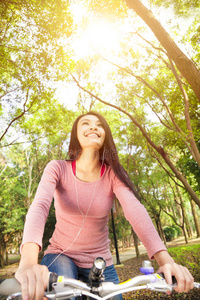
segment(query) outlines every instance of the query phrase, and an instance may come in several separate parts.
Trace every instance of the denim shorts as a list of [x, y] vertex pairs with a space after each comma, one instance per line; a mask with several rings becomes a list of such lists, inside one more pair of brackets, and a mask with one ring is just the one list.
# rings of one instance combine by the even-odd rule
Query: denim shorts
[[[61, 254], [61, 255], [48, 253], [43, 258], [41, 262], [42, 265], [46, 265], [48, 268], [50, 272], [55, 272], [58, 276], [62, 276], [70, 278], [78, 279], [88, 283], [88, 278], [90, 270], [90, 268], [83, 268], [76, 266], [76, 264], [70, 258], [63, 254]], [[109, 281], [118, 284], [119, 282], [118, 276], [115, 269], [114, 265], [113, 265], [106, 267], [104, 271], [105, 281]], [[112, 298], [114, 300], [123, 300], [122, 295], [118, 295]], [[58, 257], [54, 262], [54, 260], [58, 255]]]

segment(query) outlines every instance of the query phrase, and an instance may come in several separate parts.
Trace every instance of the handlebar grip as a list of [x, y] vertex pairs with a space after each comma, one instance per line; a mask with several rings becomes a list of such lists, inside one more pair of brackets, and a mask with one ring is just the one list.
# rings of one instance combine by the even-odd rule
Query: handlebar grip
[[[9, 278], [11, 279], [6, 279], [1, 282], [0, 285], [0, 295], [8, 296], [9, 295], [16, 293], [21, 292], [21, 286], [19, 282], [14, 278]], [[57, 278], [58, 278], [57, 274], [51, 272], [50, 274], [49, 272], [49, 280], [48, 285], [46, 291], [48, 292], [52, 291], [52, 287], [53, 283], [57, 282]]]
[[51, 292], [52, 291], [52, 287], [53, 283], [56, 283], [57, 281], [58, 275], [56, 273], [50, 272], [49, 274], [49, 278], [48, 285], [46, 290], [47, 292]]
[[9, 278], [11, 279], [6, 279], [1, 282], [0, 285], [0, 295], [4, 295], [7, 296], [21, 291], [21, 286], [19, 282], [14, 278]]
[[[177, 284], [177, 281], [175, 277], [176, 276], [172, 276], [172, 284]], [[163, 273], [159, 273], [160, 276], [165, 279], [165, 277]]]

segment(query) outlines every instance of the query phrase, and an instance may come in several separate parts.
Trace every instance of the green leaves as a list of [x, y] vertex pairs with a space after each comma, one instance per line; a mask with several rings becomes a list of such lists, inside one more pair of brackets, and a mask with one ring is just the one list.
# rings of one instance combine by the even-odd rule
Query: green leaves
[[[37, 106], [42, 106], [46, 101], [45, 97], [51, 98], [54, 90], [49, 83], [49, 80], [53, 81], [63, 77], [63, 70], [66, 75], [66, 68], [70, 67], [70, 60], [68, 54], [63, 50], [62, 39], [70, 36], [72, 31], [72, 19], [69, 10], [69, 5], [67, 1], [35, 1], [29, 0], [27, 1], [21, 0], [13, 2], [7, 1], [0, 2], [1, 29], [0, 38], [0, 73], [1, 77], [0, 92], [0, 96], [2, 100], [2, 104], [1, 109], [5, 112], [4, 125], [2, 133], [2, 138], [7, 134], [8, 128], [25, 115], [29, 110], [29, 113], [33, 112]], [[65, 68], [61, 71], [63, 65]]]

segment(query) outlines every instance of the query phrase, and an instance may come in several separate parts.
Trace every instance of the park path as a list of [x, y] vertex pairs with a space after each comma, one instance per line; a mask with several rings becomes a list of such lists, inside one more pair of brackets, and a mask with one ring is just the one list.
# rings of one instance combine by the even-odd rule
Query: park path
[[[121, 263], [131, 258], [137, 257], [136, 256], [136, 254], [135, 247], [130, 247], [132, 248], [129, 248], [123, 251], [119, 251], [119, 255], [120, 261]], [[140, 245], [139, 246], [139, 253], [142, 254], [148, 253], [147, 252], [144, 246], [142, 244]], [[116, 264], [116, 256], [114, 252], [113, 257], [113, 263]]]
[[[128, 259], [136, 257], [136, 254], [135, 247], [132, 247], [122, 251], [119, 250], [119, 254], [120, 262], [122, 262], [128, 260]], [[167, 247], [170, 247], [181, 246], [185, 245], [185, 241], [184, 237], [181, 237], [179, 238], [167, 243]], [[189, 240], [189, 244], [200, 244], [200, 238], [193, 238]], [[146, 254], [147, 252], [144, 246], [142, 244], [140, 245], [139, 246], [139, 250], [140, 254]], [[114, 252], [113, 257], [113, 261], [115, 265], [116, 263], [116, 256]]]

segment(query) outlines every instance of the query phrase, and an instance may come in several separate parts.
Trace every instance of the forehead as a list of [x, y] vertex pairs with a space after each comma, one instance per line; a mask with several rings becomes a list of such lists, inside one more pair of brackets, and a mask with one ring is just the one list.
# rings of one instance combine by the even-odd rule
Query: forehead
[[86, 115], [80, 118], [78, 123], [80, 123], [84, 121], [100, 122], [101, 122], [97, 116], [93, 115]]

